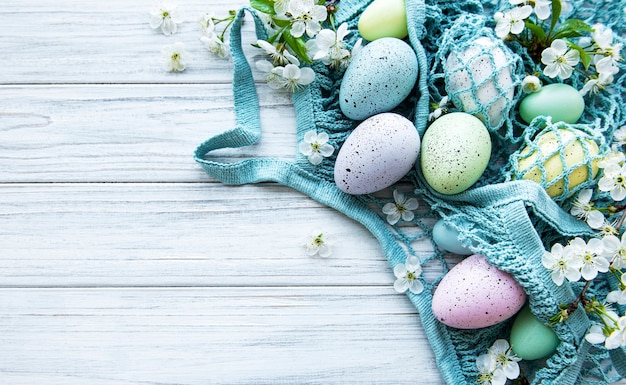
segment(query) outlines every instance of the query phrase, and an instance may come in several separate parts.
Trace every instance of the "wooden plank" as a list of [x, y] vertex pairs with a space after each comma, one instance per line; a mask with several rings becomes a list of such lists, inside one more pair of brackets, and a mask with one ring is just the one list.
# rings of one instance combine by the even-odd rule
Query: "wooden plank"
[[[207, 180], [207, 176], [193, 160], [193, 153], [197, 145], [212, 136], [235, 126], [231, 85], [146, 85], [0, 86], [0, 182], [82, 182], [105, 181], [192, 181]], [[237, 150], [225, 150], [218, 153], [232, 161], [247, 157], [271, 156], [286, 159], [294, 159], [297, 149], [295, 130], [295, 114], [290, 93], [273, 91], [266, 85], [259, 85], [258, 89], [264, 133], [257, 145]]]
[[3, 331], [0, 335], [0, 379], [10, 385], [31, 385], [37, 383], [53, 385], [113, 384], [117, 385], [200, 384], [364, 384], [442, 384], [428, 343], [419, 323], [419, 318], [406, 298], [393, 292], [393, 288], [343, 287], [312, 288], [295, 287], [263, 288], [139, 289], [135, 288], [99, 289], [0, 289], [0, 321]]
[[[232, 62], [211, 56], [199, 39], [201, 31], [197, 20], [211, 10], [217, 16], [227, 16], [229, 9], [239, 9], [246, 1], [218, 1], [182, 0], [177, 2], [188, 17], [175, 35], [167, 36], [149, 27], [149, 12], [152, 7], [152, 1], [141, 1], [109, 0], [105, 2], [72, 0], [60, 1], [21, 0], [16, 2], [5, 2], [0, 10], [0, 24], [2, 28], [0, 46], [4, 52], [11, 52], [5, 58], [0, 76], [0, 84], [51, 83], [201, 83], [211, 82], [231, 83]], [[160, 51], [162, 46], [180, 41], [184, 43], [192, 58], [187, 70], [182, 73], [169, 73], [163, 69]], [[244, 25], [244, 48], [252, 55], [261, 51], [250, 46], [256, 39], [253, 33], [253, 22]]]
[[[0, 184], [0, 286], [20, 287], [31, 286], [226, 286], [381, 285], [391, 287], [395, 278], [376, 239], [361, 225], [291, 189], [271, 184], [231, 187], [210, 183], [171, 184], [165, 183], [133, 184], [125, 183], [89, 184]], [[306, 236], [317, 230], [325, 231], [333, 245], [333, 253], [329, 259], [312, 258], [307, 255], [303, 246]], [[414, 247], [425, 256], [432, 253], [430, 242], [415, 242]]]

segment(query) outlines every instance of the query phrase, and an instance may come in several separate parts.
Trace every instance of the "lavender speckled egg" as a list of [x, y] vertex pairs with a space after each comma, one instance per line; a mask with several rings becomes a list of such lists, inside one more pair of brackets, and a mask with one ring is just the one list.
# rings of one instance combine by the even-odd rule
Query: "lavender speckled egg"
[[345, 116], [354, 120], [363, 120], [378, 113], [390, 111], [401, 103], [410, 93], [414, 86], [417, 79], [418, 71], [417, 57], [411, 46], [402, 40], [391, 37], [384, 37], [376, 40], [368, 44], [354, 57], [346, 70], [341, 83], [339, 95], [340, 108]]
[[397, 182], [413, 168], [418, 156], [420, 147], [420, 140], [419, 135], [413, 123], [401, 115], [393, 113], [381, 113], [366, 119], [357, 126], [344, 143], [339, 152], [335, 163], [334, 174], [335, 183], [343, 191], [350, 194], [366, 194], [381, 190]]
[[[514, 94], [513, 80], [510, 67], [508, 66], [505, 51], [506, 47], [499, 41], [486, 37], [480, 37], [474, 41], [472, 45], [460, 51], [454, 51], [448, 56], [444, 70], [446, 74], [446, 90], [449, 95], [453, 95], [452, 102], [463, 111], [475, 115], [489, 127], [496, 128], [502, 125], [509, 111]], [[481, 105], [488, 106], [485, 114], [479, 111]]]
[[483, 255], [474, 254], [453, 267], [444, 277], [439, 284], [433, 295], [432, 306], [433, 313], [438, 320], [451, 327], [462, 329], [476, 329], [491, 326], [511, 318], [524, 306], [527, 296], [523, 289], [514, 279], [511, 275], [500, 270], [488, 263]]
[[469, 188], [480, 178], [487, 166], [491, 155], [491, 141], [489, 133], [481, 121], [470, 114], [459, 112], [445, 114], [433, 122], [426, 131], [422, 139], [421, 158], [420, 162], [422, 174], [430, 186], [436, 191], [442, 194], [457, 194]]

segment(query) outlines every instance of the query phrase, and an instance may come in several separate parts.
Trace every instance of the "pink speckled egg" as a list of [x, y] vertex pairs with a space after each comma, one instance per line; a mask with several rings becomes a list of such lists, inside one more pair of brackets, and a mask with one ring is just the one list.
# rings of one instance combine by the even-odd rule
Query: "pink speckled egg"
[[446, 325], [461, 329], [477, 329], [497, 324], [514, 316], [524, 305], [526, 301], [526, 294], [523, 289], [514, 279], [511, 275], [498, 269], [487, 262], [483, 255], [474, 254], [453, 267], [444, 277], [434, 292], [432, 304], [433, 313], [437, 319]]

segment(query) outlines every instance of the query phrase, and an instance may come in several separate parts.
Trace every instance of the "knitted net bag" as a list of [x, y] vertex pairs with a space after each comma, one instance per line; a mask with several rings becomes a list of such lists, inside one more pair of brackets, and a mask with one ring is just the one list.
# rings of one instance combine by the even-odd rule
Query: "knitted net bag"
[[[236, 116], [236, 127], [208, 139], [196, 148], [195, 159], [208, 174], [226, 184], [242, 184], [273, 181], [293, 188], [363, 224], [379, 242], [392, 270], [395, 266], [414, 256], [437, 275], [424, 279], [425, 290], [420, 294], [406, 293], [417, 310], [443, 377], [448, 384], [475, 384], [478, 375], [476, 360], [497, 338], [507, 338], [512, 322], [474, 330], [455, 329], [440, 323], [432, 313], [432, 293], [449, 269], [443, 252], [436, 248], [426, 257], [413, 248], [416, 241], [432, 240], [431, 224], [439, 217], [459, 232], [459, 239], [495, 266], [513, 276], [526, 292], [532, 312], [545, 324], [562, 303], [571, 303], [581, 289], [578, 284], [556, 286], [540, 262], [544, 252], [555, 242], [565, 242], [569, 237], [592, 235], [589, 227], [565, 211], [573, 194], [592, 183], [595, 172], [591, 165], [607, 147], [615, 129], [625, 124], [624, 105], [626, 68], [622, 62], [611, 93], [600, 93], [590, 100], [578, 124], [554, 123], [548, 118], [538, 117], [527, 125], [519, 116], [516, 107], [522, 94], [519, 89], [524, 73], [536, 73], [521, 46], [507, 45], [493, 35], [494, 12], [509, 5], [507, 1], [485, 0], [406, 0], [409, 35], [407, 39], [416, 53], [419, 69], [417, 84], [411, 94], [395, 111], [411, 119], [421, 137], [428, 126], [430, 102], [448, 95], [453, 104], [478, 116], [490, 131], [494, 149], [487, 170], [471, 189], [459, 194], [444, 196], [432, 190], [417, 171], [410, 172], [404, 180], [428, 206], [428, 210], [418, 212], [410, 226], [391, 226], [383, 219], [382, 208], [389, 200], [369, 194], [356, 196], [343, 193], [334, 183], [333, 167], [337, 152], [316, 167], [294, 148], [294, 161], [272, 158], [253, 158], [234, 163], [222, 163], [212, 159], [212, 150], [253, 145], [261, 136], [259, 104], [251, 69], [243, 53], [241, 25], [247, 13], [253, 17], [258, 38], [267, 38], [263, 23], [252, 9], [244, 8], [238, 11], [230, 33], [230, 42], [234, 68], [233, 86]], [[623, 349], [608, 350], [588, 343], [584, 337], [591, 323], [582, 306], [564, 322], [554, 325], [553, 329], [561, 341], [555, 353], [547, 359], [522, 363], [525, 375], [532, 384], [607, 384], [626, 376], [626, 354]], [[345, 117], [339, 108], [338, 95], [343, 75], [319, 63], [312, 66], [316, 73], [315, 82], [293, 95], [298, 143], [310, 129], [327, 133], [334, 148], [338, 150], [358, 123]], [[624, 34], [623, 5], [607, 0], [590, 1], [573, 0], [572, 15], [590, 23], [603, 22], [623, 40]], [[337, 25], [346, 22], [350, 31], [348, 46], [356, 43], [358, 18], [371, 1], [342, 0], [335, 16]], [[615, 287], [615, 282], [608, 278], [597, 280], [590, 290], [592, 295], [604, 296]], [[581, 153], [583, 161], [568, 165], [564, 154], [574, 144]], [[545, 165], [548, 160], [561, 163], [561, 174], [549, 175]], [[563, 181], [584, 172], [584, 182], [573, 188]], [[548, 152], [538, 144], [539, 136], [554, 143]], [[487, 71], [475, 73], [470, 63], [481, 62]], [[585, 80], [574, 74], [572, 84], [580, 90]], [[535, 175], [536, 182], [522, 179], [528, 173]], [[545, 191], [551, 188], [557, 191], [552, 199]]]

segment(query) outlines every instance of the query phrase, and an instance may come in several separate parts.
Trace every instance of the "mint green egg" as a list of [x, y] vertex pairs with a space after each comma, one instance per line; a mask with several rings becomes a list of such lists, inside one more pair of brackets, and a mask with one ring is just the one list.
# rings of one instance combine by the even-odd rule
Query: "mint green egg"
[[405, 0], [374, 0], [363, 12], [360, 17], [358, 23], [358, 30], [361, 36], [367, 40], [372, 41], [384, 37], [392, 37], [402, 39], [408, 35], [408, 30], [407, 21]]
[[481, 176], [487, 167], [490, 159], [492, 145], [489, 132], [483, 123], [475, 116], [462, 112], [453, 112], [444, 115], [434, 121], [427, 129], [423, 136], [421, 144], [421, 156], [418, 168], [431, 188], [442, 194], [450, 195], [457, 194], [470, 188]]
[[515, 319], [511, 330], [510, 339], [512, 350], [517, 356], [525, 360], [533, 360], [547, 357], [555, 352], [560, 342], [559, 338], [551, 328], [545, 325], [531, 312], [530, 308], [527, 304], [518, 314]]
[[544, 86], [538, 92], [532, 93], [525, 97], [521, 102], [519, 108], [520, 115], [525, 122], [530, 123], [535, 117], [543, 115], [552, 117], [553, 122], [562, 121], [568, 123], [576, 123], [582, 115], [585, 107], [584, 99], [577, 90], [570, 85], [557, 83]]

